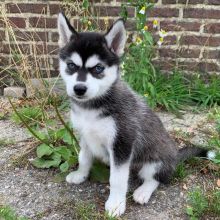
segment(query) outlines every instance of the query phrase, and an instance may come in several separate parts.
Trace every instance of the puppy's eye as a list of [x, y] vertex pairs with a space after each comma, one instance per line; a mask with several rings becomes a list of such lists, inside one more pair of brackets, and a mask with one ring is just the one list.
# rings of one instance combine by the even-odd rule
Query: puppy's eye
[[105, 67], [100, 64], [96, 65], [96, 66], [92, 68], [92, 72], [97, 74], [101, 74], [105, 68], [103, 68]]
[[72, 62], [68, 63], [67, 62], [67, 66], [69, 70], [73, 72], [77, 71], [79, 67], [75, 64]]

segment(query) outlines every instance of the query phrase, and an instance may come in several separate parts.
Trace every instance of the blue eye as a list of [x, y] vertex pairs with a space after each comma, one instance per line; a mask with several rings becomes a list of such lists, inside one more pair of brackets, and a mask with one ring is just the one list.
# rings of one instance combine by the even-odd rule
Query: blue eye
[[72, 62], [68, 63], [67, 62], [68, 69], [72, 71], [77, 71], [78, 70], [78, 66]]
[[93, 68], [95, 73], [98, 74], [102, 73], [104, 69], [105, 68], [101, 65], [99, 64], [97, 65]]

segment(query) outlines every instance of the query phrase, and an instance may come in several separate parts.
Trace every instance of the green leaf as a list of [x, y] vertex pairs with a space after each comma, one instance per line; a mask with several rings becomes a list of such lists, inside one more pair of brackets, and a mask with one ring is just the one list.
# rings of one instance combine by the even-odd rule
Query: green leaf
[[66, 161], [60, 165], [60, 168], [61, 172], [65, 172], [68, 171], [69, 167], [69, 165], [67, 161]]
[[66, 129], [65, 132], [63, 135], [63, 141], [68, 144], [71, 145], [73, 144], [73, 140], [71, 135], [70, 134]]
[[187, 215], [191, 216], [195, 215], [193, 213], [193, 208], [191, 207], [187, 207], [186, 210]]
[[49, 146], [45, 144], [42, 144], [38, 146], [37, 149], [37, 156], [38, 158], [42, 158], [44, 156], [48, 156], [52, 154], [53, 152], [53, 148], [52, 148]]
[[82, 7], [83, 5], [83, 8], [87, 10], [89, 6], [89, 1], [87, 0], [83, 0]]
[[68, 160], [69, 167], [70, 166], [72, 166], [77, 164], [78, 162], [78, 157], [76, 156], [70, 156]]
[[70, 150], [66, 147], [65, 146], [61, 146], [56, 148], [55, 147], [54, 151], [61, 155], [62, 158], [66, 161], [69, 159], [72, 154]]
[[99, 162], [95, 162], [93, 165], [93, 166], [90, 173], [90, 179], [93, 181], [103, 183], [107, 183], [109, 179], [110, 173], [108, 168], [104, 164]]
[[58, 167], [60, 165], [61, 161], [61, 156], [59, 154], [53, 153], [51, 159], [46, 160], [41, 158], [36, 158], [32, 161], [31, 162], [35, 167], [39, 168], [43, 168]]

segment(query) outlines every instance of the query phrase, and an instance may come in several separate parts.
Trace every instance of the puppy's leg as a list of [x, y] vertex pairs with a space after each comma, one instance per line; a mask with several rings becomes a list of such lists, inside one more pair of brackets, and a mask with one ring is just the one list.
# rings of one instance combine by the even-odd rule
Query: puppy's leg
[[143, 166], [139, 172], [139, 176], [143, 179], [144, 179], [144, 183], [134, 191], [133, 197], [134, 201], [140, 204], [144, 204], [148, 202], [152, 194], [156, 189], [158, 187], [159, 183], [154, 177], [160, 167], [160, 163], [148, 163], [144, 165]]
[[105, 204], [105, 210], [112, 216], [119, 216], [125, 212], [126, 204], [126, 195], [128, 186], [129, 170], [130, 164], [130, 160], [119, 165], [116, 164], [113, 156], [110, 155], [110, 194], [108, 199]]
[[85, 141], [81, 140], [80, 142], [80, 146], [79, 161], [79, 166], [77, 171], [74, 171], [67, 175], [66, 177], [66, 181], [69, 183], [79, 184], [85, 181], [87, 178], [89, 174], [92, 164], [93, 159], [92, 154], [86, 145]]

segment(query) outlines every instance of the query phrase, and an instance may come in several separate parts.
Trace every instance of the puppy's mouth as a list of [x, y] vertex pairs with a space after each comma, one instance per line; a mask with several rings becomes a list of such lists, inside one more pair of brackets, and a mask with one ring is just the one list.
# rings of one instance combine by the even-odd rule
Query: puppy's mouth
[[88, 100], [88, 97], [84, 95], [85, 96], [74, 95], [70, 98], [72, 98], [78, 101], [83, 101], [81, 102], [86, 101]]

